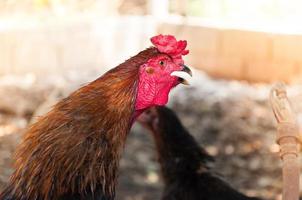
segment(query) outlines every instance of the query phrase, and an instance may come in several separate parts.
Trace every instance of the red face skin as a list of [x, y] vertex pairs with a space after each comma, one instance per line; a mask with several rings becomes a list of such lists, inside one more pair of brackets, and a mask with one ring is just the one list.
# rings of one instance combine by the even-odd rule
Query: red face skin
[[172, 72], [182, 70], [182, 65], [183, 61], [177, 60], [173, 60], [168, 56], [163, 54], [157, 57], [152, 58], [146, 63], [141, 66], [140, 65], [139, 76], [138, 91], [137, 98], [135, 106], [135, 118], [142, 112], [146, 109], [152, 106], [158, 105], [160, 106], [165, 105], [168, 101], [169, 92], [170, 92], [172, 88], [179, 84], [178, 77], [172, 76], [171, 75]]
[[144, 64], [140, 66], [139, 72], [139, 76], [138, 91], [136, 100], [135, 109], [134, 119], [140, 115], [144, 110], [152, 106], [161, 106], [165, 105], [168, 101], [168, 97], [171, 90], [175, 86], [180, 83], [179, 78], [171, 75], [171, 73], [175, 71], [179, 71], [183, 70], [187, 72], [191, 75], [190, 70], [183, 65], [184, 63], [182, 56], [189, 54], [189, 50], [186, 50], [187, 43], [185, 40], [181, 40], [177, 41], [175, 37], [171, 35], [161, 35], [161, 34], [151, 38], [152, 43], [162, 54], [156, 57], [150, 59]]

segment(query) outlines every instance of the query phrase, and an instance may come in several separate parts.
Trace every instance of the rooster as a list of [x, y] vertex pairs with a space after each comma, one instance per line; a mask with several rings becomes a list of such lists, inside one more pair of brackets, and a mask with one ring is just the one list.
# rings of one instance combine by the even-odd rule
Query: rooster
[[185, 128], [183, 126], [174, 112], [166, 107], [155, 107], [146, 111], [138, 118], [138, 122], [151, 131], [155, 141], [162, 175], [165, 187], [162, 200], [260, 200], [252, 197], [247, 197], [234, 189], [225, 182], [209, 171], [208, 163], [214, 161], [214, 158], [211, 156], [202, 148], [198, 144]]
[[180, 83], [186, 83], [183, 78], [178, 77], [177, 72], [182, 71], [191, 74], [190, 69], [183, 64], [182, 56], [188, 54], [186, 41], [177, 41], [173, 35], [159, 35], [150, 39], [154, 46], [142, 51], [106, 73], [102, 76], [89, 84], [75, 91], [71, 95], [57, 103], [52, 110], [28, 128], [23, 140], [17, 150], [14, 167], [15, 169], [7, 186], [0, 196], [0, 200], [113, 200], [115, 196], [115, 190], [119, 161], [127, 136], [134, 121], [145, 109], [155, 105], [163, 105], [167, 103], [170, 90]]

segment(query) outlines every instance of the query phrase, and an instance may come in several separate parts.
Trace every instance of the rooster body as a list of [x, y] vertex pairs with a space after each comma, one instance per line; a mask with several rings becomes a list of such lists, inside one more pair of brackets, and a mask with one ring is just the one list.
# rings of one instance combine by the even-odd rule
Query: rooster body
[[215, 160], [202, 148], [199, 145], [183, 126], [174, 112], [166, 107], [156, 107], [150, 109], [141, 115], [138, 120], [144, 126], [151, 131], [155, 141], [165, 187], [162, 200], [260, 200], [256, 198], [248, 197], [232, 188], [231, 186], [212, 173], [211, 173], [207, 164]]
[[[167, 54], [154, 46], [143, 51], [111, 70], [96, 80], [74, 92], [68, 97], [56, 104], [52, 110], [29, 127], [22, 142], [17, 151], [13, 174], [8, 185], [0, 196], [0, 200], [113, 200], [115, 196], [115, 187], [120, 156], [132, 124], [138, 115], [151, 105], [166, 104], [170, 90], [179, 83], [178, 77], [169, 76], [172, 71], [182, 70], [182, 65], [174, 60]], [[158, 91], [165, 91], [166, 99], [158, 98]], [[158, 78], [166, 76], [166, 82], [160, 82]], [[144, 95], [149, 88], [154, 89], [148, 92], [148, 96]], [[163, 61], [167, 68], [160, 67]], [[166, 39], [160, 35], [155, 39]], [[157, 45], [155, 40], [153, 44]]]

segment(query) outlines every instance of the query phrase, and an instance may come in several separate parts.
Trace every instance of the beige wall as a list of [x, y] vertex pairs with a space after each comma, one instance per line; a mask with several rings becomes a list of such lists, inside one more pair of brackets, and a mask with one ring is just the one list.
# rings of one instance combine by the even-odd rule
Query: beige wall
[[106, 69], [111, 68], [150, 45], [149, 36], [155, 34], [156, 29], [153, 21], [146, 18], [136, 17], [122, 18], [102, 18], [91, 20], [91, 19], [80, 22], [67, 22], [55, 23], [49, 22], [49, 24], [38, 23], [31, 26], [26, 26], [22, 27], [18, 26], [5, 29], [0, 29], [0, 74], [14, 73], [21, 74], [30, 72], [39, 74], [56, 73], [64, 73], [69, 70]]
[[165, 33], [176, 32], [180, 38], [185, 38], [188, 40], [191, 53], [188, 57], [188, 62], [195, 67], [204, 70], [213, 76], [217, 77], [246, 80], [260, 82], [271, 82], [279, 80], [288, 81], [300, 78], [302, 71], [302, 35], [289, 35], [268, 33], [222, 28], [188, 25], [180, 25], [168, 23], [163, 23], [159, 25], [159, 32]]
[[68, 70], [107, 69], [113, 67], [151, 44], [148, 39], [157, 32], [173, 34], [183, 39], [187, 39], [189, 43], [190, 55], [186, 58], [189, 64], [199, 69], [204, 70], [214, 77], [271, 82], [277, 80], [289, 81], [300, 77], [302, 72], [302, 35], [284, 35], [231, 29], [189, 24], [183, 25], [168, 23], [156, 23], [153, 18], [143, 17], [120, 17], [115, 18], [103, 18], [78, 22], [54, 23], [38, 23], [33, 26], [26, 25], [6, 28], [0, 28], [0, 74], [15, 73], [20, 74], [30, 72], [42, 74], [53, 73], [64, 73]]

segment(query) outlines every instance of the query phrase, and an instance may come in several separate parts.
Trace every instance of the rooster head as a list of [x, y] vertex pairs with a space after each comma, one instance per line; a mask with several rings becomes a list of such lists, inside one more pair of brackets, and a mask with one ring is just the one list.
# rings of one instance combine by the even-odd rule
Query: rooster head
[[139, 79], [137, 99], [135, 107], [136, 111], [142, 111], [152, 106], [159, 105], [161, 106], [166, 104], [168, 100], [169, 93], [171, 89], [180, 83], [184, 84], [188, 84], [187, 80], [184, 78], [188, 76], [192, 76], [192, 72], [184, 63], [182, 56], [186, 55], [190, 52], [186, 50], [187, 42], [183, 40], [177, 41], [175, 37], [170, 35], [159, 35], [151, 38], [151, 43], [155, 46], [159, 53], [159, 54], [155, 56], [150, 58], [147, 62], [140, 66], [139, 73]]

